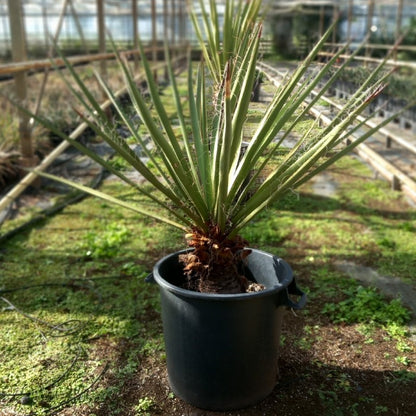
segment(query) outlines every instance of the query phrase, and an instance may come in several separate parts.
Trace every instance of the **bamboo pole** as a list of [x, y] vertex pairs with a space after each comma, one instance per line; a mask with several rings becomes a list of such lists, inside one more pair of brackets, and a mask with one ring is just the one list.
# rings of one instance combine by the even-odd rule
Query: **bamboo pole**
[[183, 0], [179, 0], [179, 9], [178, 13], [179, 27], [179, 43], [181, 44], [183, 40], [184, 36], [184, 24], [183, 5]]
[[42, 12], [43, 30], [44, 34], [45, 46], [46, 50], [49, 50], [49, 38], [48, 34], [47, 9], [46, 5], [45, 0], [43, 0], [42, 3]]
[[[400, 51], [400, 50], [407, 51], [416, 52], [416, 46], [406, 45], [402, 45], [376, 44], [370, 43], [366, 45], [372, 49], [379, 49], [390, 50], [394, 48]], [[341, 47], [344, 46], [344, 43], [325, 43], [325, 46]], [[356, 45], [358, 46], [359, 44], [357, 41]]]
[[[0, 200], [0, 212], [3, 210], [24, 192], [32, 183], [38, 179], [38, 175], [34, 172], [29, 172], [17, 185]], [[42, 171], [46, 170], [58, 156], [66, 150], [70, 146], [70, 142], [64, 141], [57, 147], [46, 157], [42, 161], [36, 168], [37, 170]], [[84, 122], [77, 127], [70, 136], [71, 138], [76, 139], [83, 133], [88, 126], [87, 123]]]
[[[11, 49], [10, 42], [10, 36], [8, 36], [8, 34], [6, 30], [7, 27], [8, 15], [6, 6], [2, 4], [1, 7], [2, 28], [1, 28], [4, 39], [5, 44], [4, 45], [6, 51], [10, 49]], [[2, 8], [5, 7], [5, 9]]]
[[89, 53], [87, 42], [86, 42], [83, 31], [82, 26], [80, 23], [78, 15], [75, 8], [73, 4], [73, 0], [70, 0], [69, 3], [70, 9], [71, 7], [71, 12], [73, 16], [77, 29], [79, 35], [81, 39], [81, 42], [86, 53]]
[[[399, 3], [397, 9], [396, 20], [395, 37], [396, 41], [400, 37], [402, 30], [402, 25], [403, 5], [403, 0], [399, 0]], [[397, 50], [395, 50], [394, 53], [394, 59], [397, 59]]]
[[[20, 1], [12, 0], [8, 0], [9, 18], [11, 34], [13, 59], [16, 63], [27, 59], [26, 54], [26, 47], [24, 26], [21, 3]], [[35, 164], [34, 158], [34, 154], [31, 136], [31, 130], [29, 124], [29, 117], [25, 114], [19, 111], [19, 123], [20, 145], [23, 166], [31, 166]], [[16, 95], [21, 104], [23, 104], [27, 97], [26, 74], [25, 72], [21, 72], [14, 75]]]
[[347, 42], [351, 42], [351, 37], [352, 39], [351, 32], [353, 16], [353, 6], [354, 0], [349, 0], [348, 5], [348, 14], [347, 33]]
[[[59, 58], [54, 58], [54, 60], [52, 63], [51, 59], [46, 59], [6, 64], [0, 66], [0, 75], [10, 74], [14, 74], [27, 71], [36, 71], [41, 70], [47, 68], [53, 68], [55, 65], [60, 66], [65, 66], [63, 59]], [[93, 54], [83, 55], [72, 57], [67, 58], [71, 64], [76, 65], [95, 61], [99, 61], [105, 59], [111, 59], [115, 58], [115, 53], [106, 53], [104, 54]]]
[[[65, 0], [62, 8], [58, 22], [57, 28], [54, 36], [53, 41], [48, 51], [48, 57], [51, 58], [53, 54], [54, 47], [59, 37], [62, 27], [63, 21], [66, 11], [68, 3], [68, 0]], [[46, 86], [49, 74], [49, 68], [45, 68], [44, 76], [41, 85], [40, 90], [36, 104], [35, 109], [36, 116], [40, 110], [42, 100]]]
[[[137, 4], [137, 0], [132, 0], [132, 8], [133, 28], [133, 48], [137, 51], [139, 47], [138, 38], [138, 15]], [[134, 56], [134, 68], [136, 72], [139, 68], [139, 61], [138, 56], [136, 53]]]
[[[168, 24], [169, 24], [168, 19], [168, 7], [167, 0], [163, 0], [163, 11], [164, 35], [164, 42], [168, 42], [169, 41], [169, 37]], [[164, 77], [166, 81], [169, 79], [167, 65], [165, 68], [165, 72]], [[165, 60], [168, 58], [164, 55]]]
[[[48, 51], [48, 56], [50, 59], [53, 55], [54, 48], [58, 41], [61, 32], [63, 21], [69, 4], [74, 18], [84, 47], [87, 52], [87, 46], [78, 17], [73, 4], [72, 0], [65, 0], [59, 17], [58, 24], [55, 34], [53, 38], [53, 42]], [[34, 113], [37, 115], [40, 111], [42, 100], [45, 90], [49, 74], [49, 68], [45, 68], [44, 76], [41, 85], [40, 90], [36, 104]]]
[[[156, 16], [156, 0], [151, 0], [151, 10], [152, 30], [152, 60], [153, 64], [156, 64], [157, 60], [157, 37]], [[157, 81], [157, 72], [154, 72], [154, 77]]]
[[[105, 27], [104, 5], [103, 0], [96, 0], [97, 14], [98, 37], [99, 49], [99, 54], [104, 54], [106, 51]], [[107, 76], [107, 71], [106, 60], [101, 60], [100, 63], [100, 68], [101, 76], [105, 79]]]
[[[400, 61], [390, 59], [386, 61], [386, 65], [398, 67], [406, 67], [414, 69], [416, 69], [416, 62], [406, 61]], [[380, 63], [383, 61], [380, 59], [373, 58], [361, 56], [356, 56], [355, 55], [354, 60], [359, 61], [361, 61], [365, 63], [373, 62], [374, 63]], [[334, 56], [334, 53], [328, 52], [319, 52], [318, 55], [321, 56]], [[342, 59], [347, 59], [351, 56], [347, 54], [343, 54], [339, 56]]]
[[176, 0], [171, 0], [171, 26], [172, 40], [171, 38], [172, 45], [175, 45], [176, 43]]
[[[368, 35], [372, 29], [372, 25], [374, 12], [375, 0], [368, 0], [367, 11], [366, 31], [367, 31]], [[365, 52], [365, 56], [368, 57], [370, 56], [370, 48], [366, 47]]]
[[323, 36], [324, 32], [324, 22], [325, 12], [325, 8], [324, 6], [320, 6], [319, 26], [319, 36], [320, 38]]
[[401, 34], [402, 25], [403, 7], [403, 0], [398, 0], [398, 4], [396, 18], [395, 38], [398, 39]]
[[373, 19], [374, 14], [375, 0], [368, 0], [367, 11], [367, 16], [366, 29], [368, 33], [371, 30]]
[[[332, 20], [335, 21], [339, 18], [339, 6], [336, 4], [334, 4], [333, 7], [333, 13]], [[332, 40], [334, 44], [336, 42], [337, 32], [338, 31], [334, 30], [332, 32]]]
[[[53, 61], [50, 59], [46, 59], [6, 64], [0, 66], [0, 75], [13, 74], [28, 71], [36, 71], [57, 66], [66, 66], [62, 58], [54, 58]], [[83, 55], [65, 58], [73, 65], [86, 64], [90, 62], [113, 59], [117, 56], [112, 52], [107, 52], [109, 53]], [[128, 50], [121, 52], [121, 54], [128, 55], [139, 55], [139, 50]], [[150, 52], [152, 48], [145, 48], [146, 52]], [[162, 51], [164, 47], [159, 47], [156, 49]]]
[[69, 0], [64, 0], [64, 2], [59, 16], [58, 23], [53, 40], [53, 44], [50, 49], [48, 55], [50, 57], [52, 53], [54, 46], [58, 39], [62, 30], [62, 28]]

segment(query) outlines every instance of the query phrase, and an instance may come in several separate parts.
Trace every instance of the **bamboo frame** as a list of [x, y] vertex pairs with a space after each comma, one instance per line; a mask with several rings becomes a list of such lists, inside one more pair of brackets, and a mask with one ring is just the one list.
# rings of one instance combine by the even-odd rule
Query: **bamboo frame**
[[[15, 63], [0, 65], [0, 75], [13, 75], [15, 79], [17, 94], [20, 102], [23, 103], [26, 97], [26, 76], [29, 71], [45, 70], [45, 76], [40, 91], [36, 106], [35, 115], [39, 110], [48, 75], [48, 71], [55, 66], [62, 67], [66, 65], [62, 58], [51, 59], [53, 48], [60, 35], [68, 5], [70, 5], [82, 40], [86, 48], [86, 43], [74, 8], [71, 0], [65, 0], [59, 18], [53, 44], [49, 48], [48, 59], [37, 60], [28, 62], [26, 57], [25, 46], [24, 28], [21, 13], [21, 0], [8, 0], [9, 6], [10, 25], [12, 32], [12, 46]], [[104, 4], [103, 0], [96, 0], [99, 38], [99, 54], [89, 54], [66, 58], [72, 65], [85, 64], [96, 61], [100, 62], [101, 75], [104, 79], [107, 75], [106, 60], [115, 59], [116, 53], [106, 53], [105, 23]], [[32, 166], [36, 164], [33, 158], [33, 150], [31, 138], [31, 130], [29, 124], [29, 117], [21, 112], [20, 128], [22, 155], [26, 161], [23, 166]], [[24, 177], [0, 202], [0, 211], [6, 205], [17, 197], [36, 180], [37, 175], [32, 172]], [[157, 53], [165, 49], [157, 46], [156, 23], [156, 1], [152, 0], [152, 45], [144, 50], [152, 53], [155, 75], [159, 66], [157, 62]], [[138, 70], [139, 62], [137, 14], [137, 0], [133, 0], [132, 7], [134, 35], [134, 50], [122, 51], [121, 56], [134, 56], [136, 70]], [[39, 170], [44, 170], [51, 164], [54, 159], [68, 147], [68, 143], [63, 142], [42, 161], [38, 167]], [[76, 139], [86, 128], [85, 123], [81, 123], [71, 134], [71, 138]], [[109, 103], [105, 102], [102, 108], [107, 110]], [[122, 89], [115, 94], [122, 94], [126, 89]], [[165, 13], [167, 13], [167, 2], [164, 6]], [[44, 26], [46, 34], [46, 20], [44, 20]], [[165, 14], [165, 23], [168, 18]]]
[[[0, 200], [0, 212], [3, 210], [23, 193], [38, 177], [37, 173], [33, 172], [30, 172], [15, 186]], [[43, 171], [47, 169], [59, 155], [65, 151], [70, 146], [70, 142], [64, 141], [49, 154], [36, 168], [37, 171]], [[70, 135], [69, 137], [74, 140], [78, 139], [88, 126], [87, 122], [81, 122], [78, 126]], [[127, 91], [127, 85], [116, 92], [114, 96], [118, 97]], [[100, 107], [104, 110], [109, 108], [111, 104], [111, 100], [106, 100]], [[162, 69], [166, 64], [164, 63], [155, 65], [154, 70]], [[143, 71], [134, 78], [138, 81], [145, 75]], [[178, 58], [174, 61], [179, 62], [181, 58]]]

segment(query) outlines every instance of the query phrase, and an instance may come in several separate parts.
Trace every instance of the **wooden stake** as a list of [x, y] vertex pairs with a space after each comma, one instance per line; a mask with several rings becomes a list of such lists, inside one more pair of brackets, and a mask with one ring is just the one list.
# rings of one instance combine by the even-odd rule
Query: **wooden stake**
[[[133, 48], [137, 51], [139, 47], [138, 40], [138, 17], [137, 4], [137, 0], [132, 0], [132, 8], [133, 28]], [[138, 56], [136, 53], [134, 56], [134, 67], [135, 71], [137, 71], [139, 67], [139, 61]]]
[[[156, 17], [156, 0], [151, 0], [151, 9], [152, 29], [152, 60], [153, 64], [157, 64], [157, 38]], [[154, 72], [154, 77], [156, 81], [157, 79], [157, 72]]]
[[[58, 22], [57, 28], [54, 36], [53, 41], [48, 50], [47, 56], [50, 58], [53, 56], [53, 52], [61, 31], [64, 17], [65, 15], [68, 3], [68, 0], [65, 0], [62, 8]], [[46, 86], [49, 74], [49, 68], [45, 68], [44, 75], [41, 85], [38, 97], [36, 104], [34, 113], [38, 116], [41, 107], [42, 101]], [[46, 34], [46, 38], [48, 39], [48, 34]], [[45, 29], [46, 31], [46, 26]]]
[[[98, 35], [99, 39], [98, 38], [99, 46], [99, 53], [103, 55], [106, 51], [105, 28], [104, 5], [103, 0], [96, 0], [97, 10]], [[107, 76], [107, 68], [106, 63], [104, 60], [100, 62], [100, 67], [101, 75], [105, 80]]]
[[351, 42], [352, 34], [351, 36], [351, 31], [353, 16], [353, 0], [349, 0], [348, 7], [348, 17], [347, 36], [347, 42]]
[[[367, 13], [366, 31], [367, 31], [368, 35], [372, 30], [372, 25], [374, 12], [375, 0], [368, 0]], [[368, 57], [372, 54], [371, 53], [370, 48], [366, 47], [365, 52], [365, 56]]]
[[[169, 22], [168, 21], [168, 7], [167, 0], [163, 0], [163, 15], [164, 35], [164, 42], [168, 42], [169, 41], [168, 36], [169, 35], [168, 26]], [[165, 80], [169, 80], [167, 65], [165, 68], [165, 72], [164, 76]], [[164, 52], [164, 59], [166, 62], [167, 57]]]
[[[400, 37], [402, 29], [402, 25], [403, 5], [403, 0], [399, 0], [399, 3], [397, 9], [396, 20], [395, 37], [396, 41]], [[397, 48], [394, 52], [393, 58], [396, 59], [397, 59]]]
[[[69, 3], [75, 24], [76, 24], [78, 33], [81, 39], [81, 42], [86, 53], [89, 53], [88, 46], [85, 38], [84, 35], [80, 21], [72, 0], [70, 0]], [[105, 52], [105, 51], [106, 50], [102, 51]]]
[[[26, 60], [26, 47], [24, 26], [20, 1], [12, 0], [8, 0], [9, 19], [11, 32], [13, 62], [20, 62]], [[23, 113], [19, 111], [19, 123], [20, 145], [23, 162], [26, 166], [30, 166], [34, 164], [34, 155], [31, 136], [31, 130], [29, 124], [29, 117]], [[23, 104], [27, 96], [26, 75], [25, 71], [14, 75], [16, 95], [21, 104]]]
[[176, 0], [171, 0], [171, 33], [172, 35], [171, 44], [174, 45], [176, 44]]

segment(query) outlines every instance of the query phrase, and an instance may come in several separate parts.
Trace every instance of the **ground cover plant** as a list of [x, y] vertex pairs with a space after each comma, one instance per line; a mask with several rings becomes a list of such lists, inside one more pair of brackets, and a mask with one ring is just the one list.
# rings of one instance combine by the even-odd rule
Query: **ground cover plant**
[[[247, 235], [255, 246], [263, 247], [290, 260], [301, 286], [307, 288], [310, 300], [306, 309], [295, 315], [287, 312], [280, 361], [281, 379], [271, 396], [252, 408], [226, 413], [203, 412], [186, 405], [172, 394], [167, 383], [157, 287], [146, 284], [144, 279], [158, 258], [185, 245], [181, 233], [127, 211], [123, 212], [99, 200], [88, 198], [3, 243], [0, 248], [2, 271], [0, 282], [1, 321], [0, 352], [3, 358], [0, 364], [0, 414], [123, 415], [277, 415], [283, 413], [287, 415], [350, 415], [387, 414], [412, 415], [416, 410], [414, 391], [416, 384], [416, 348], [405, 332], [409, 313], [398, 301], [384, 298], [382, 294], [370, 288], [366, 288], [337, 271], [335, 262], [345, 259], [383, 269], [385, 273], [404, 278], [416, 284], [409, 271], [409, 259], [416, 259], [415, 247], [409, 243], [415, 232], [416, 213], [397, 192], [391, 191], [383, 181], [375, 180], [372, 172], [352, 156], [337, 163], [327, 174], [337, 182], [337, 190], [332, 197], [314, 195], [312, 183], [286, 198], [280, 206], [272, 206], [246, 229]], [[121, 194], [127, 191], [119, 182], [111, 179], [104, 184], [108, 191]], [[386, 240], [395, 245], [394, 262], [388, 255]], [[368, 302], [376, 304], [377, 318], [366, 309]]]

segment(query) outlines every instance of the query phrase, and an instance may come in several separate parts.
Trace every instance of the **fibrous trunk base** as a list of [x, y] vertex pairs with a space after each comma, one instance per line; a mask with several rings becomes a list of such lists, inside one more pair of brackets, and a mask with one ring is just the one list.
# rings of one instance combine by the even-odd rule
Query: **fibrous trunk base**
[[190, 236], [191, 238], [189, 244], [194, 250], [180, 256], [180, 260], [184, 266], [184, 272], [187, 279], [186, 284], [186, 289], [206, 293], [231, 294], [262, 290], [261, 285], [254, 284], [241, 274], [243, 259], [250, 254], [250, 250], [246, 249], [247, 243], [240, 237], [236, 237], [232, 239], [226, 238], [220, 238], [214, 232], [212, 236], [203, 235], [197, 232], [193, 232]]

